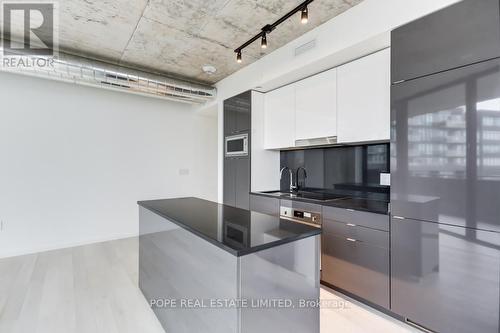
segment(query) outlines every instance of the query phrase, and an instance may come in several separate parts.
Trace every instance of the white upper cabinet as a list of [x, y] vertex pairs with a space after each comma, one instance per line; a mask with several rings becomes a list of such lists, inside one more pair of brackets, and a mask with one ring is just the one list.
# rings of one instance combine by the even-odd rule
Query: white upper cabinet
[[295, 140], [337, 136], [337, 69], [333, 69], [305, 79], [295, 84], [296, 97], [296, 107]]
[[338, 106], [337, 120], [338, 142], [343, 143], [385, 140], [390, 140], [390, 49], [386, 49], [338, 67], [337, 80]]
[[264, 109], [264, 145], [265, 149], [276, 149], [293, 147], [295, 144], [295, 85], [290, 85], [272, 91], [265, 94]]
[[264, 117], [264, 149], [280, 149], [296, 147], [296, 140], [316, 139], [337, 136], [337, 143], [349, 143], [379, 141], [390, 140], [390, 50], [386, 49], [341, 66], [278, 89], [265, 94]]

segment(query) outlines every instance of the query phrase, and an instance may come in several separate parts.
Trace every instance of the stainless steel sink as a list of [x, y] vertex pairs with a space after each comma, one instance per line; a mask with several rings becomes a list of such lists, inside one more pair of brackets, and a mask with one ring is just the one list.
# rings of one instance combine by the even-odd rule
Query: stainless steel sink
[[289, 192], [273, 191], [264, 191], [259, 193], [274, 195], [279, 196], [284, 195], [288, 195], [293, 194]]

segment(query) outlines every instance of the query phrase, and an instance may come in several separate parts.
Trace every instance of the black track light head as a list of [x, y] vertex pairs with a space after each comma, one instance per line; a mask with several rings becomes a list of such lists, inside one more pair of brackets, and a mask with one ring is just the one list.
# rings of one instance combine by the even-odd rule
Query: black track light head
[[242, 63], [242, 54], [240, 49], [237, 53], [237, 61], [238, 63]]
[[308, 11], [308, 7], [306, 6], [302, 9], [301, 14], [301, 23], [303, 24], [307, 24], [309, 20]]
[[261, 48], [264, 49], [266, 49], [268, 45], [267, 42], [267, 36], [265, 32], [264, 32], [262, 36], [261, 44]]

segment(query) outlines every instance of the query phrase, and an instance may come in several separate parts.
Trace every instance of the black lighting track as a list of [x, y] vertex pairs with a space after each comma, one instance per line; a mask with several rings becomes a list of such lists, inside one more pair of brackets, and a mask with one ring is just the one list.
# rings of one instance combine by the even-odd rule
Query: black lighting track
[[233, 51], [238, 54], [238, 60], [241, 60], [241, 51], [248, 46], [260, 38], [264, 38], [281, 24], [297, 13], [302, 11], [307, 10], [307, 6], [315, 0], [306, 0], [288, 13], [272, 24], [267, 25], [262, 28], [260, 33], [259, 33], [243, 44], [239, 47]]

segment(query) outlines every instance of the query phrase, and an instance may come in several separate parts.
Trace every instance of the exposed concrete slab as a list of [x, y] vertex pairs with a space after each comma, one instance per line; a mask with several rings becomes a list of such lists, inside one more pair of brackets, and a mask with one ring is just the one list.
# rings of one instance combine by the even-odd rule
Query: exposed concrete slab
[[[277, 28], [268, 38], [269, 47], [265, 50], [260, 49], [260, 43], [256, 42], [244, 51], [244, 64], [237, 64], [233, 50], [260, 31], [263, 26], [276, 20], [302, 2], [302, 0], [136, 0], [66, 0], [60, 2], [59, 35], [60, 49], [69, 53], [78, 54], [111, 62], [206, 83], [215, 83], [238, 70], [361, 2], [363, 0], [316, 0], [309, 6], [310, 20], [307, 25], [302, 25], [298, 14]], [[217, 73], [210, 75], [204, 74], [201, 68], [205, 64], [213, 64], [217, 69]]]
[[135, 28], [141, 18], [148, 2], [147, 0], [136, 0], [132, 1], [124, 0], [66, 0], [58, 2], [60, 6], [59, 33], [60, 50], [69, 50], [75, 53], [90, 55], [100, 58], [108, 59], [114, 62], [119, 61], [124, 50], [128, 42], [135, 31]]

